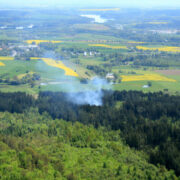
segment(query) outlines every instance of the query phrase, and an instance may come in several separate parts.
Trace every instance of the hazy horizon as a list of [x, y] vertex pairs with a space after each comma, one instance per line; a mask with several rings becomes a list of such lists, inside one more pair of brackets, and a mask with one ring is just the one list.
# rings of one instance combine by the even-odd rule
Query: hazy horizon
[[45, 7], [64, 7], [62, 6], [69, 7], [90, 7], [88, 8], [97, 7], [109, 7], [136, 8], [180, 8], [180, 0], [165, 0], [167, 1], [161, 0], [128, 0], [125, 2], [122, 0], [111, 0], [113, 1], [101, 0], [98, 1], [94, 0], [85, 0], [87, 1], [79, 0], [37, 0], [25, 0], [27, 1], [21, 0], [17, 0], [12, 2], [12, 0], [8, 0], [4, 1], [5, 0], [0, 0], [0, 8], [11, 7], [40, 7], [38, 6]]

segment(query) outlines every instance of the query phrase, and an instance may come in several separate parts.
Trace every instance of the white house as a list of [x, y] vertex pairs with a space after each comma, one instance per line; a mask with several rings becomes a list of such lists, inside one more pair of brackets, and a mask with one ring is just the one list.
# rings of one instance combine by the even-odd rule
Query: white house
[[114, 77], [113, 73], [109, 73], [106, 75], [106, 79], [114, 79]]

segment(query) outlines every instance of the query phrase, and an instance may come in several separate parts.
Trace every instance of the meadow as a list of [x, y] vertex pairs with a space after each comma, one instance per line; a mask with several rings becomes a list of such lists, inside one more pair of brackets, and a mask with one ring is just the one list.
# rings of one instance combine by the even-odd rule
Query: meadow
[[[65, 85], [71, 84], [75, 77], [71, 76], [66, 76], [64, 70], [59, 68], [56, 68], [52, 66], [50, 66], [41, 60], [21, 61], [16, 60], [14, 61], [6, 61], [4, 62], [5, 66], [0, 66], [0, 78], [5, 80], [6, 79], [14, 80], [15, 79], [21, 79], [26, 76], [29, 75], [36, 73], [40, 75], [40, 80], [35, 82], [35, 86], [33, 87], [32, 88], [30, 84], [23, 84], [16, 86], [0, 83], [0, 90], [4, 92], [13, 92], [22, 91], [27, 92], [31, 94], [36, 94], [42, 89], [47, 90], [45, 89], [53, 90], [62, 91], [60, 90], [67, 91], [68, 87], [68, 85], [65, 89], [60, 86]], [[59, 84], [53, 84], [49, 84], [49, 82], [59, 82]], [[41, 85], [41, 84], [45, 84], [46, 85]]]

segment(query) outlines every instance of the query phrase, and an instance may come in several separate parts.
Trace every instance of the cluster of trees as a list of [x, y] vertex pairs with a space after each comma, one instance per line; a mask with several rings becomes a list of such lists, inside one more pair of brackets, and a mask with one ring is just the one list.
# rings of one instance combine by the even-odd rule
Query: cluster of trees
[[127, 63], [127, 62], [131, 62], [134, 61], [134, 56], [132, 56], [128, 55], [128, 56], [121, 53], [117, 53], [117, 52], [115, 53], [111, 53], [109, 54], [105, 53], [101, 53], [101, 57], [103, 61], [110, 61], [110, 65], [113, 66], [123, 65]]
[[97, 74], [103, 77], [109, 72], [109, 71], [104, 68], [100, 67], [101, 66], [92, 65], [88, 65], [85, 67], [89, 70], [93, 71]]
[[[105, 63], [107, 67], [108, 65], [112, 67], [113, 66], [125, 65], [131, 62], [136, 66], [142, 66], [159, 67], [163, 67], [176, 66], [180, 66], [180, 59], [179, 61], [180, 54], [176, 54], [165, 52], [157, 52], [157, 53], [149, 51], [145, 51], [144, 54], [130, 55], [125, 55], [121, 53], [115, 53], [107, 54], [103, 53], [102, 52], [101, 57], [103, 61], [108, 61], [111, 63], [109, 64]], [[168, 60], [171, 59], [171, 61]]]
[[[31, 107], [37, 107], [40, 114], [47, 112], [54, 119], [58, 118], [73, 122], [79, 121], [84, 124], [90, 124], [97, 128], [101, 126], [104, 126], [113, 130], [121, 130], [120, 134], [124, 140], [129, 146], [145, 152], [149, 155], [149, 162], [156, 164], [160, 164], [164, 165], [169, 169], [175, 170], [176, 174], [180, 176], [180, 96], [173, 96], [160, 92], [143, 94], [143, 92], [135, 91], [124, 91], [120, 92], [104, 91], [103, 106], [78, 105], [67, 100], [68, 93], [40, 92], [37, 100], [34, 99], [24, 94], [17, 94], [20, 99], [15, 99], [16, 94], [1, 94], [0, 105], [0, 111], [21, 112], [25, 109]], [[121, 106], [117, 106], [120, 102]], [[7, 100], [10, 95], [10, 100]], [[30, 102], [26, 105], [27, 101]], [[75, 94], [76, 97], [79, 94]]]
[[[0, 56], [9, 56], [11, 53], [11, 51], [6, 49], [2, 49], [1, 51], [0, 49]], [[1, 45], [0, 47], [2, 47]]]
[[13, 77], [13, 79], [8, 78], [4, 79], [5, 78], [0, 77], [0, 83], [4, 83], [6, 84], [15, 86], [25, 84], [30, 84], [32, 88], [35, 84], [35, 80], [36, 81], [40, 80], [40, 75], [36, 73], [30, 74], [27, 73], [24, 77], [20, 78], [19, 78], [16, 76]]
[[[53, 43], [40, 43], [40, 47], [45, 50], [50, 51], [55, 51], [58, 47], [58, 45]], [[34, 57], [38, 57], [40, 56], [36, 56]]]
[[15, 60], [25, 60], [29, 61], [31, 57], [41, 57], [41, 56], [44, 52], [44, 50], [43, 49], [35, 48], [34, 49], [30, 48], [29, 47], [29, 51], [26, 51], [26, 49], [16, 48], [13, 49], [16, 51], [17, 55], [15, 56]]
[[0, 111], [2, 112], [7, 111], [12, 113], [16, 112], [17, 113], [23, 113], [24, 111], [25, 110], [29, 108], [34, 106], [35, 102], [34, 98], [32, 96], [28, 95], [25, 93], [20, 92], [12, 93], [1, 93], [0, 91]]
[[[133, 64], [135, 65], [148, 66], [153, 67], [151, 66], [158, 67], [162, 67], [177, 66], [175, 67], [180, 66], [180, 59], [179, 61], [180, 54], [176, 53], [178, 54], [175, 54], [169, 53], [163, 52], [159, 53], [151, 53], [147, 55], [138, 55], [134, 60]], [[168, 60], [171, 59], [171, 61]]]

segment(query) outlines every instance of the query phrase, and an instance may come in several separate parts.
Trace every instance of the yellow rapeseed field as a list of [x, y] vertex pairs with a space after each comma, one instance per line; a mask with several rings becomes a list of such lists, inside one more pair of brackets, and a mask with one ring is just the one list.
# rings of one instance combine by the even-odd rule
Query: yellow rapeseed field
[[102, 47], [114, 49], [127, 49], [127, 47], [125, 46], [115, 46], [104, 44], [88, 44], [89, 46], [98, 47]]
[[17, 76], [19, 78], [17, 79], [22, 79], [24, 77], [29, 74], [29, 75], [33, 75], [35, 73], [33, 72], [28, 72], [30, 73], [21, 74]]
[[176, 82], [176, 80], [165, 77], [158, 74], [146, 74], [142, 75], [123, 75], [121, 76], [122, 80], [122, 82], [135, 81], [165, 81], [172, 82]]
[[1, 62], [0, 61], [0, 66], [5, 66], [5, 64]]
[[42, 58], [34, 57], [29, 58], [32, 60], [40, 60]]
[[38, 44], [43, 43], [61, 43], [62, 41], [48, 40], [27, 40], [26, 43], [31, 44], [34, 42], [34, 43], [38, 45]]
[[52, 59], [48, 58], [42, 58], [42, 59], [47, 65], [59, 68], [64, 70], [65, 71], [65, 75], [69, 76], [73, 76], [78, 77], [78, 74], [74, 71], [71, 69], [67, 67], [60, 61], [56, 61]]
[[59, 68], [64, 70], [65, 71], [65, 75], [70, 76], [78, 77], [78, 74], [73, 70], [65, 66], [61, 61], [57, 61], [50, 58], [44, 58], [34, 57], [29, 58], [32, 60], [36, 60], [40, 59], [44, 61], [46, 64], [50, 66]]
[[142, 42], [132, 41], [128, 41], [128, 43], [133, 44], [144, 44], [146, 42]]
[[152, 48], [141, 46], [136, 46], [137, 49], [142, 50], [149, 50], [154, 51], [159, 50], [157, 51], [171, 52], [180, 52], [180, 47], [175, 47], [167, 46], [156, 48]]
[[5, 56], [0, 56], [0, 60], [3, 61], [10, 60], [14, 60], [14, 58], [13, 57]]

